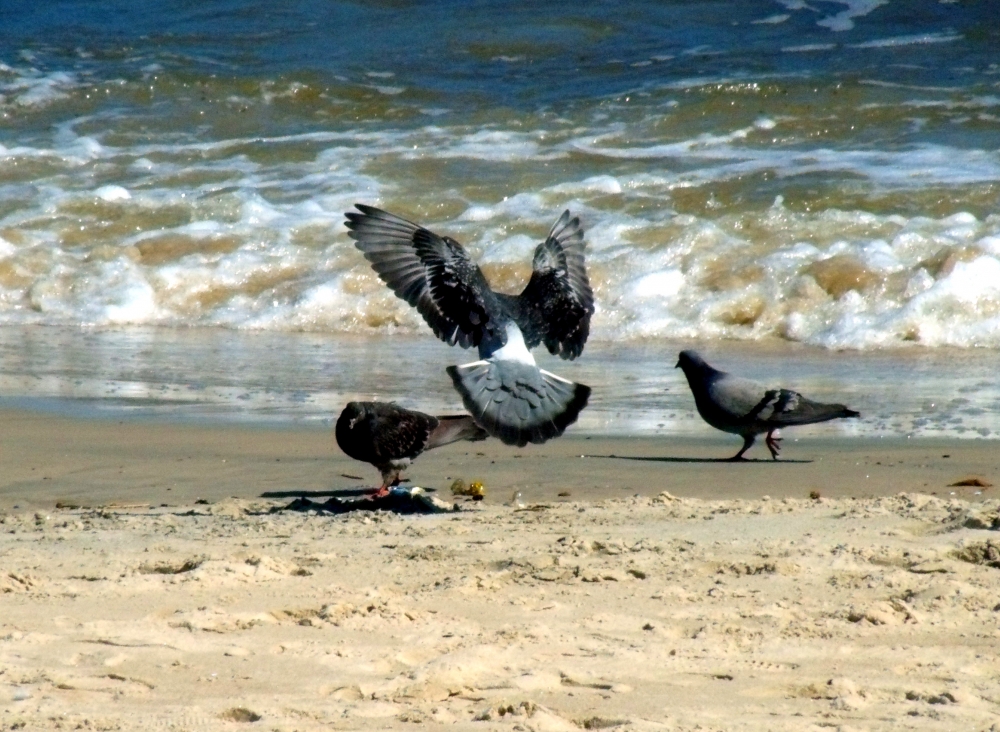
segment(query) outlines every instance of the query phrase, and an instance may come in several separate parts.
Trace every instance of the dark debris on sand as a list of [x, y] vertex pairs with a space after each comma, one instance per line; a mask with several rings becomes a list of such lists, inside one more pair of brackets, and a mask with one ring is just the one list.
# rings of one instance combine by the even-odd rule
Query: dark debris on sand
[[286, 506], [272, 508], [270, 513], [292, 511], [340, 514], [358, 511], [389, 511], [399, 514], [416, 514], [447, 513], [461, 510], [457, 504], [448, 503], [432, 496], [418, 489], [406, 490], [395, 489], [384, 496], [372, 497], [343, 498], [334, 496], [323, 502], [315, 501], [305, 497], [296, 498]]

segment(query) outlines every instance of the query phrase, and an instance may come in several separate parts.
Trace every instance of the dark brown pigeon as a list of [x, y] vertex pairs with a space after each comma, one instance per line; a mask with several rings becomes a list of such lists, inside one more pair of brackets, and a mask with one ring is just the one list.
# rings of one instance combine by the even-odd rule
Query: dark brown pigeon
[[399, 484], [401, 471], [406, 469], [423, 451], [462, 440], [475, 441], [486, 439], [487, 434], [469, 415], [436, 417], [421, 412], [403, 408], [391, 402], [349, 402], [336, 423], [335, 434], [338, 445], [349, 457], [374, 465], [381, 472], [383, 484], [374, 492], [376, 497], [386, 495], [390, 486]]

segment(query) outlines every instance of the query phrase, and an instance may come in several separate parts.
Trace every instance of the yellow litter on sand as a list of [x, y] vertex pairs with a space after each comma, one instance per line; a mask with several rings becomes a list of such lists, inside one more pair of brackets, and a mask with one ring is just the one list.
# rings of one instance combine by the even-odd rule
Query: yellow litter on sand
[[461, 479], [456, 479], [451, 486], [452, 493], [457, 496], [460, 495], [470, 496], [475, 500], [482, 500], [485, 496], [485, 487], [481, 481], [473, 481], [467, 484]]

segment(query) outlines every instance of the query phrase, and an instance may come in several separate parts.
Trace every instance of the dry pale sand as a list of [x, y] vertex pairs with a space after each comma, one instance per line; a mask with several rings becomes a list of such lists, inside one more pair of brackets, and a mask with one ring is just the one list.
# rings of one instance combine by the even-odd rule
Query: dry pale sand
[[[437, 515], [267, 513], [289, 499], [258, 496], [357, 487], [344, 472], [375, 480], [375, 470], [339, 457], [326, 430], [284, 431], [94, 422], [9, 412], [0, 434], [0, 729], [412, 729], [415, 722], [431, 728], [490, 730], [664, 729], [669, 730], [1000, 730], [1000, 505], [988, 487], [948, 488], [953, 478], [977, 473], [991, 483], [991, 442], [880, 444], [813, 439], [787, 443], [787, 456], [814, 462], [734, 465], [702, 461], [732, 452], [730, 441], [564, 439], [522, 453], [490, 443], [445, 448], [420, 458], [412, 474], [419, 482], [442, 486], [447, 476], [484, 478], [489, 500]], [[504, 505], [513, 488], [524, 489], [526, 508]]]

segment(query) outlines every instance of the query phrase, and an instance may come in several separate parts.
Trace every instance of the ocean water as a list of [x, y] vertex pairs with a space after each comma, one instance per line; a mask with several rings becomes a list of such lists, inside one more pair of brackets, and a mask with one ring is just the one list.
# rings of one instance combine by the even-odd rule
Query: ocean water
[[[805, 345], [860, 363], [954, 363], [965, 369], [948, 388], [922, 381], [944, 392], [981, 383], [1000, 341], [1000, 28], [993, 3], [922, 0], [631, 1], [595, 4], [495, 2], [255, 2], [228, 0], [143, 2], [6, 0], [0, 7], [0, 321], [10, 341], [93, 342], [93, 384], [117, 380], [113, 357], [157, 341], [145, 368], [151, 379], [123, 381], [182, 390], [213, 379], [198, 342], [238, 342], [248, 361], [271, 363], [272, 391], [284, 406], [245, 397], [238, 382], [217, 405], [222, 412], [317, 416], [353, 393], [406, 396], [397, 377], [356, 382], [343, 372], [402, 357], [392, 344], [409, 344], [407, 353], [440, 353], [421, 318], [379, 282], [346, 235], [342, 215], [357, 201], [381, 206], [463, 241], [497, 288], [516, 292], [530, 273], [530, 251], [565, 207], [583, 219], [597, 304], [591, 343], [580, 362], [551, 366], [562, 375], [600, 379], [611, 355], [628, 350], [635, 383], [651, 385], [673, 346], [691, 342], [725, 353], [729, 343]], [[32, 388], [6, 360], [0, 366], [10, 396], [89, 398], [103, 388], [76, 390], [77, 368], [41, 345], [36, 366], [63, 385]], [[301, 383], [294, 360], [267, 356], [281, 342], [299, 357], [312, 338], [342, 367], [324, 383]], [[654, 413], [626, 418], [598, 400], [580, 429], [668, 429]], [[949, 428], [975, 434], [998, 429], [987, 416], [967, 415]], [[919, 407], [908, 408], [900, 432], [930, 430]], [[868, 381], [841, 369], [844, 390]], [[823, 379], [808, 357], [801, 377]], [[430, 388], [430, 404], [444, 403], [446, 391]], [[323, 409], [305, 409], [302, 388]], [[445, 348], [447, 364], [467, 356]]]

